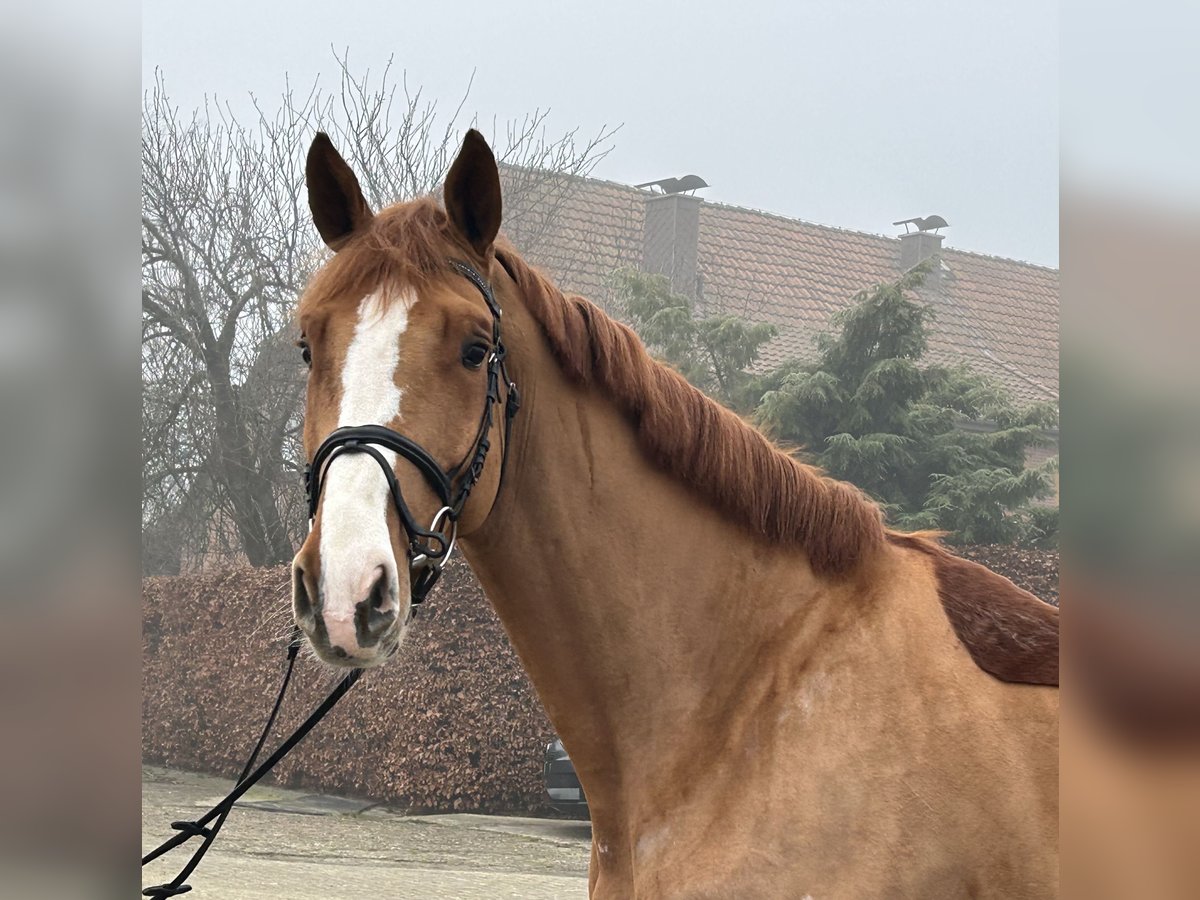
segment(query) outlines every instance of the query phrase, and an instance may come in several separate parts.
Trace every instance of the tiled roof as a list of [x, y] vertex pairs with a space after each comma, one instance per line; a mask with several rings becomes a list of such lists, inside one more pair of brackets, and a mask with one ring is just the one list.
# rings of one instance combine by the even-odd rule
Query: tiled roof
[[[855, 292], [900, 276], [900, 239], [808, 223], [759, 211], [705, 202], [700, 207], [698, 262], [702, 313], [726, 312], [777, 325], [780, 334], [763, 350], [763, 365], [773, 365], [789, 357], [812, 358], [817, 333], [829, 329], [829, 316], [848, 305]], [[942, 362], [965, 360], [982, 373], [996, 377], [1024, 401], [1058, 401], [1059, 271], [1017, 261], [943, 248], [940, 272], [916, 293], [935, 310], [930, 329], [930, 358]], [[551, 184], [527, 183], [508, 215], [510, 238], [530, 260], [546, 269], [566, 291], [580, 293], [613, 312], [611, 274], [620, 267], [641, 265], [644, 211], [649, 192], [597, 179], [559, 178]], [[554, 212], [533, 219], [536, 210], [550, 206]]]

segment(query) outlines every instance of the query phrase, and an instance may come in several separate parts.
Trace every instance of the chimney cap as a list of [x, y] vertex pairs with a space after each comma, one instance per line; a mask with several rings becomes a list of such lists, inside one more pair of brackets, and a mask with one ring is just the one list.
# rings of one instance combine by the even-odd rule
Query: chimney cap
[[707, 182], [696, 174], [689, 174], [678, 178], [666, 178], [635, 185], [638, 188], [647, 188], [658, 187], [663, 194], [676, 194], [708, 187]]
[[940, 228], [949, 227], [949, 223], [942, 217], [938, 215], [931, 215], [923, 218], [917, 217], [891, 223], [894, 225], [904, 225], [906, 229], [906, 234], [911, 232], [908, 225], [915, 225], [917, 232], [927, 232], [932, 230], [935, 234]]

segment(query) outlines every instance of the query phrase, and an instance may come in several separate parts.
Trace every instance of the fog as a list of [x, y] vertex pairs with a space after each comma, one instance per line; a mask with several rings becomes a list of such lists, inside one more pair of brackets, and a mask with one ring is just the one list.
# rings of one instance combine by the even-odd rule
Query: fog
[[894, 220], [939, 213], [951, 223], [947, 245], [1052, 266], [1057, 264], [1058, 19], [1054, 5], [1034, 0], [992, 5], [932, 0], [919, 3], [738, 3], [735, 7], [678, 3], [651, 5], [626, 0], [597, 6], [540, 2], [434, 4], [269, 2], [255, 5], [219, 0], [201, 5], [148, 4], [143, 14], [143, 80], [160, 70], [172, 96], [184, 110], [216, 97], [242, 115], [252, 110], [251, 93], [267, 110], [279, 100], [286, 75], [297, 92], [319, 78], [329, 87], [338, 72], [334, 55], [348, 49], [353, 70], [380, 72], [389, 59], [424, 96], [452, 109], [472, 83], [465, 110], [486, 128], [549, 107], [549, 130], [593, 132], [620, 124], [613, 150], [593, 175], [628, 184], [695, 172], [710, 184], [705, 199], [845, 228], [891, 234]]

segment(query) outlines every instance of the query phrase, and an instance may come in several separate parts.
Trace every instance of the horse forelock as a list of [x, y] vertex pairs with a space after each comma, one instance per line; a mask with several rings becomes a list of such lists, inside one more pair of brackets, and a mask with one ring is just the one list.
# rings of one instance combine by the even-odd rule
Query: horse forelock
[[408, 301], [414, 296], [411, 290], [448, 275], [447, 260], [462, 252], [450, 236], [448, 219], [443, 209], [429, 196], [414, 201], [395, 205], [382, 210], [361, 233], [355, 235], [314, 273], [300, 299], [299, 316], [323, 310], [342, 309], [352, 315], [364, 296], [377, 294], [383, 304]]

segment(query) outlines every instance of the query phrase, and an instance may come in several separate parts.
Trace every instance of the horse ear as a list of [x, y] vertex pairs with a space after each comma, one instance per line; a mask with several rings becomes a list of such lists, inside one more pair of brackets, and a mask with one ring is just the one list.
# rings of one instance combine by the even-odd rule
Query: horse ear
[[318, 131], [311, 145], [307, 156], [305, 173], [309, 204], [314, 224], [326, 244], [335, 251], [341, 248], [354, 233], [369, 224], [373, 215], [363, 195], [355, 174], [334, 147], [327, 134]]
[[497, 162], [484, 137], [474, 128], [465, 135], [462, 147], [447, 176], [444, 187], [444, 201], [447, 213], [456, 230], [481, 257], [490, 249], [499, 231], [502, 215], [502, 198]]

